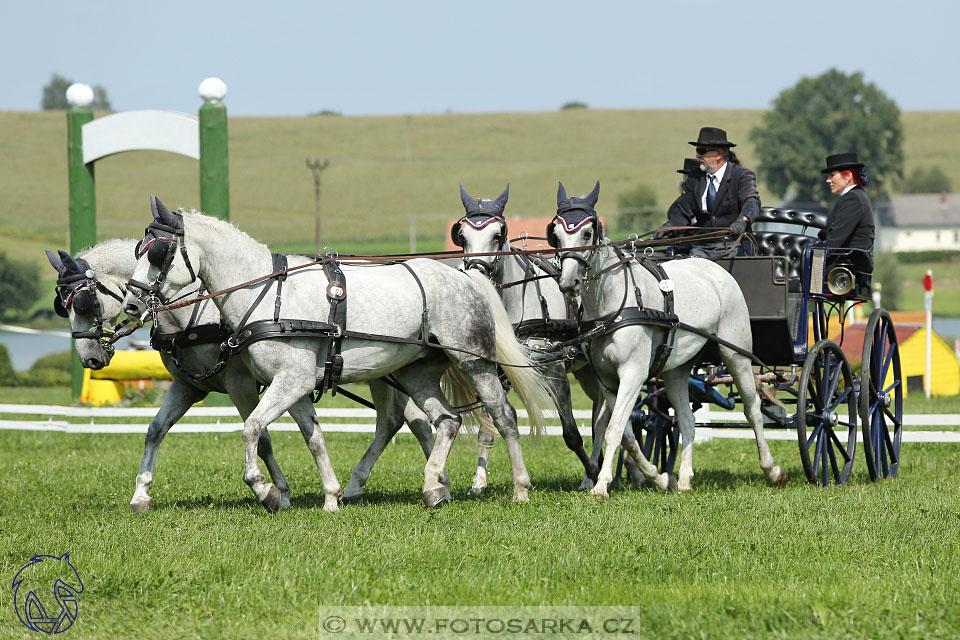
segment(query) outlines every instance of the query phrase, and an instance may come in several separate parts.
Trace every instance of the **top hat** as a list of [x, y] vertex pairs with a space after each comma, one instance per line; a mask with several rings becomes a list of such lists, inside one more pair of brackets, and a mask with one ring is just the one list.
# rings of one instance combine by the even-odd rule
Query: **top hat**
[[689, 176], [701, 171], [701, 164], [699, 160], [689, 158], [685, 158], [683, 168], [678, 170], [677, 169], [677, 173], [685, 174]]
[[698, 140], [689, 142], [689, 144], [696, 146], [715, 147], [723, 147], [728, 148], [736, 146], [735, 144], [727, 141], [727, 135], [725, 130], [714, 127], [702, 127], [700, 130]]
[[827, 156], [826, 161], [827, 167], [820, 171], [825, 174], [835, 171], [840, 171], [850, 169], [861, 169], [865, 164], [858, 162], [857, 154], [854, 152], [846, 152]]

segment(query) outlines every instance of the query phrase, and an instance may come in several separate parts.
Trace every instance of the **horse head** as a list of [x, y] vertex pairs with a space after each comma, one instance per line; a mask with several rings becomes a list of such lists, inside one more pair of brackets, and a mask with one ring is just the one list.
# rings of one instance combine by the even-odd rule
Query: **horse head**
[[122, 299], [119, 294], [99, 280], [96, 273], [87, 261], [81, 258], [75, 258], [65, 251], [54, 252], [47, 250], [46, 255], [51, 265], [58, 273], [55, 296], [53, 306], [59, 316], [69, 319], [71, 326], [71, 335], [76, 341], [77, 352], [83, 367], [98, 370], [109, 364], [114, 351], [107, 339], [113, 334], [111, 329], [122, 310]]
[[586, 272], [590, 265], [589, 256], [595, 249], [568, 250], [572, 247], [592, 247], [603, 241], [603, 227], [594, 209], [599, 197], [600, 184], [598, 180], [592, 192], [584, 197], [568, 197], [562, 181], [559, 185], [557, 197], [557, 215], [546, 228], [546, 236], [550, 245], [558, 250], [557, 255], [561, 262], [560, 288], [566, 296], [574, 297], [579, 295]]
[[[451, 226], [451, 238], [454, 244], [461, 247], [465, 253], [493, 253], [503, 251], [507, 244], [507, 225], [503, 214], [509, 195], [509, 182], [502, 194], [495, 200], [475, 199], [460, 185], [461, 200], [465, 210], [465, 216]], [[463, 270], [476, 269], [491, 277], [500, 260], [500, 256], [468, 257], [463, 258]]]
[[136, 267], [128, 283], [127, 294], [123, 302], [124, 312], [133, 317], [142, 318], [149, 308], [148, 303], [163, 302], [197, 279], [195, 265], [200, 266], [196, 254], [193, 260], [188, 256], [183, 214], [169, 211], [156, 196], [150, 196], [153, 220], [146, 229], [144, 238], [135, 247]]

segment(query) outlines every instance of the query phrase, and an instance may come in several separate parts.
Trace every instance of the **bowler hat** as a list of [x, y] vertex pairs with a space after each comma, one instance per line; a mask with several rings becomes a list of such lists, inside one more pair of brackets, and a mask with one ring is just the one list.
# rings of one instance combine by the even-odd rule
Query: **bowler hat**
[[827, 167], [821, 170], [821, 173], [827, 174], [836, 171], [851, 169], [859, 169], [865, 166], [863, 163], [858, 162], [857, 154], [854, 152], [846, 152], [827, 156], [826, 161]]
[[694, 174], [702, 170], [700, 161], [696, 159], [685, 158], [683, 168], [677, 171], [677, 173], [685, 174], [689, 176]]
[[725, 130], [714, 127], [702, 127], [700, 130], [698, 140], [689, 142], [689, 144], [696, 146], [717, 147], [725, 147], [727, 148], [737, 146], [727, 141], [727, 135]]

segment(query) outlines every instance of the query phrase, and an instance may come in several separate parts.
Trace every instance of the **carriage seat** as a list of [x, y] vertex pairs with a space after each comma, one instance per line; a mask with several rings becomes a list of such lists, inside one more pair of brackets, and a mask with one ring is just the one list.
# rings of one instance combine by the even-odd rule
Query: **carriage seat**
[[[824, 229], [827, 225], [827, 216], [819, 213], [769, 207], [762, 207], [754, 223], [775, 223], [791, 225], [797, 232], [783, 231], [752, 231], [758, 243], [758, 256], [778, 256], [787, 258], [787, 274], [781, 272], [774, 274], [778, 277], [786, 276], [790, 293], [802, 293], [802, 267], [805, 247], [810, 243], [818, 240], [816, 236], [805, 235], [806, 229]], [[777, 270], [782, 272], [782, 267], [778, 265]]]

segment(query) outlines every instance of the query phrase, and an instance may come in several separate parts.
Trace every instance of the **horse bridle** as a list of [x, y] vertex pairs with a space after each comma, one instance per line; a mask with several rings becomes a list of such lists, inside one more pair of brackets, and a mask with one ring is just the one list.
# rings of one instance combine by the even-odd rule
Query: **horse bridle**
[[[506, 220], [499, 216], [491, 214], [490, 221], [497, 221], [501, 226], [501, 235], [499, 244], [496, 250], [498, 253], [492, 261], [488, 262], [480, 258], [467, 255], [462, 258], [464, 272], [474, 267], [489, 278], [495, 273], [503, 256], [503, 251], [508, 239]], [[456, 222], [454, 226], [458, 231], [456, 236], [452, 238], [455, 244], [463, 248], [465, 244], [461, 228], [468, 216], [464, 216]], [[478, 230], [486, 226], [484, 223], [483, 227], [476, 227], [470, 226]]]
[[[594, 255], [599, 248], [604, 244], [601, 224], [593, 208], [584, 204], [571, 204], [558, 208], [556, 216], [550, 224], [547, 233], [548, 243], [558, 250], [556, 254], [557, 260], [562, 264], [563, 260], [570, 259], [575, 260], [583, 266], [585, 271], [590, 269]], [[558, 222], [563, 226], [564, 231], [569, 232], [577, 230], [588, 223], [593, 224], [597, 236], [596, 244], [586, 251], [559, 251], [555, 227]], [[571, 228], [567, 228], [563, 214], [571, 211], [582, 211], [590, 214]]]
[[54, 303], [55, 312], [61, 317], [69, 318], [68, 309], [72, 307], [77, 315], [90, 316], [94, 318], [93, 328], [85, 331], [71, 331], [71, 338], [76, 339], [93, 339], [98, 341], [104, 349], [111, 353], [114, 349], [112, 341], [117, 328], [106, 328], [103, 318], [103, 308], [97, 293], [99, 291], [123, 303], [123, 297], [112, 291], [99, 281], [87, 262], [79, 258], [75, 260], [84, 270], [80, 273], [59, 278], [56, 283], [57, 294]]
[[135, 257], [138, 261], [145, 253], [150, 264], [159, 268], [156, 279], [150, 283], [145, 283], [132, 279], [128, 280], [128, 288], [143, 291], [147, 296], [145, 301], [151, 309], [168, 302], [159, 290], [168, 274], [178, 248], [191, 277], [191, 282], [195, 281], [197, 277], [189, 258], [187, 252], [183, 229], [166, 225], [154, 220], [145, 230], [145, 237], [138, 242], [134, 250]]

